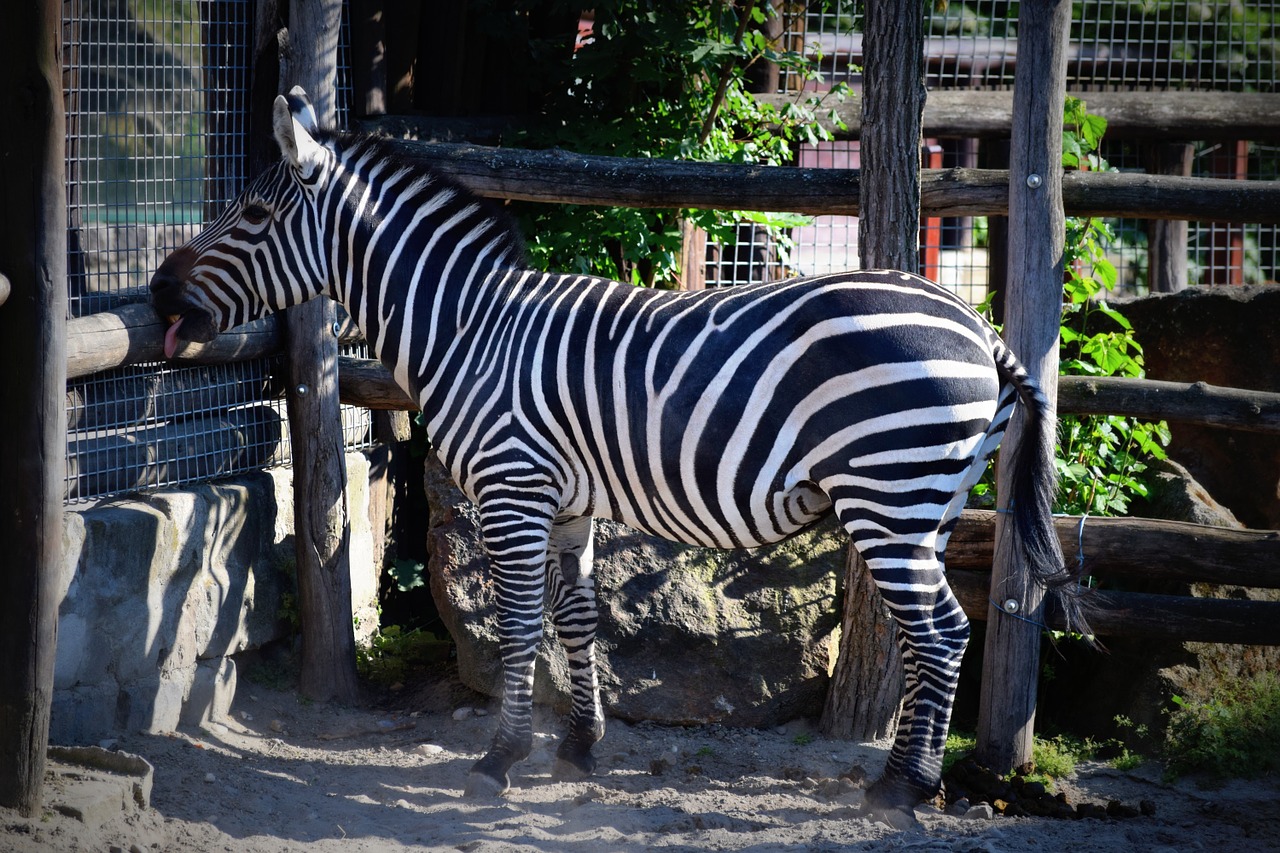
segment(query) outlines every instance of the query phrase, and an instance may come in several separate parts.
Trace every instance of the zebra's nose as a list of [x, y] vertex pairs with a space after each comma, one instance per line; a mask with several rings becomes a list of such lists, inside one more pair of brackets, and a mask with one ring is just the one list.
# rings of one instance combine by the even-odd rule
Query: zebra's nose
[[195, 260], [194, 256], [185, 246], [169, 254], [156, 270], [151, 278], [149, 285], [153, 304], [158, 300], [175, 300], [179, 298], [189, 273]]
[[149, 287], [153, 298], [168, 295], [177, 291], [182, 283], [181, 279], [163, 264], [162, 264], [152, 276]]

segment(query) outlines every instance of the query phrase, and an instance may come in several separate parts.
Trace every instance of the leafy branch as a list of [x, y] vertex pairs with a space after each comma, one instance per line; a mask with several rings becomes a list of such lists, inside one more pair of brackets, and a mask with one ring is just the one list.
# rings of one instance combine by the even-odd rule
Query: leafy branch
[[[768, 38], [761, 27], [780, 12], [771, 5], [749, 0], [738, 5], [720, 0], [689, 4], [652, 3], [641, 0], [603, 0], [595, 5], [594, 39], [558, 67], [559, 78], [551, 83], [543, 122], [525, 132], [517, 143], [527, 147], [564, 147], [575, 151], [620, 156], [771, 165], [792, 164], [796, 145], [830, 138], [817, 119], [828, 98], [842, 98], [847, 88], [840, 84], [823, 93], [805, 92], [783, 107], [759, 103], [751, 94], [747, 71], [758, 62], [771, 62], [807, 83], [820, 84], [815, 61]], [[732, 243], [741, 222], [763, 225], [786, 251], [786, 231], [800, 221], [794, 216], [711, 210], [650, 210], [576, 206], [517, 205], [534, 263], [543, 268], [600, 275], [645, 286], [672, 287], [681, 280], [682, 222], [691, 220], [715, 242]]]

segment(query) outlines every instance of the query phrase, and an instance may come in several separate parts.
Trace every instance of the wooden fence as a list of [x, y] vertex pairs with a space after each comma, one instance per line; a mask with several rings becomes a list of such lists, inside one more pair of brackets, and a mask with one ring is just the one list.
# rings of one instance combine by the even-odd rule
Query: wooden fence
[[[832, 209], [831, 195], [844, 196], [842, 211], [856, 210], [856, 174], [830, 170], [772, 169], [648, 161], [405, 141], [407, 152], [439, 164], [481, 193], [582, 203], [652, 205], [728, 204], [730, 187], [736, 206], [768, 208], [784, 204], [810, 213]], [[1155, 578], [1280, 589], [1280, 532], [1226, 531], [1194, 525], [1127, 519], [1065, 518], [1058, 522], [1065, 553], [1083, 553], [1093, 573], [1104, 579]], [[1060, 377], [1058, 410], [1067, 414], [1109, 413], [1280, 434], [1280, 394], [1191, 384], [1111, 378]], [[1100, 591], [1093, 596], [1093, 624], [1099, 633], [1280, 645], [1280, 603]], [[73, 378], [126, 364], [159, 359], [164, 326], [147, 305], [134, 305], [70, 321], [68, 332], [68, 378]], [[953, 584], [970, 618], [985, 619], [994, 525], [989, 513], [968, 511], [956, 530], [949, 562]], [[1280, 186], [1183, 178], [1176, 191], [1216, 198], [1217, 215], [1237, 221], [1280, 221]], [[339, 393], [342, 402], [381, 410], [412, 410], [416, 407], [377, 361], [344, 357], [339, 360]], [[278, 352], [282, 344], [277, 320], [267, 318], [184, 352], [190, 363], [226, 362]], [[949, 178], [937, 192], [942, 202], [929, 210], [1002, 212], [994, 200], [1007, 191], [1007, 173], [982, 173], [975, 184], [966, 174]], [[1151, 193], [1147, 176], [1122, 176], [1124, 182], [1085, 173], [1078, 183], [1091, 211], [1119, 215], [1108, 193], [1123, 183], [1125, 199], [1146, 193], [1156, 215], [1168, 214], [1169, 197]], [[955, 202], [950, 195], [967, 199], [998, 185], [1000, 189], [980, 208], [971, 201]], [[1180, 201], [1177, 209], [1203, 211], [1202, 204]], [[359, 334], [348, 327], [343, 336]]]
[[[857, 215], [860, 185], [857, 171], [788, 169], [645, 161], [402, 141], [410, 155], [439, 165], [481, 194], [515, 199], [649, 207], [711, 207]], [[1158, 576], [1280, 589], [1280, 534], [1114, 519], [1062, 519], [1058, 528], [1067, 554], [1082, 552], [1100, 577]], [[1223, 181], [1175, 176], [1072, 173], [1062, 179], [1063, 204], [1068, 214], [1280, 224], [1280, 185], [1269, 182]], [[1062, 379], [1059, 411], [1135, 414], [1274, 433], [1280, 432], [1280, 395], [1173, 383]], [[1101, 633], [1280, 645], [1280, 603], [1100, 592], [1095, 597], [1093, 621]], [[1117, 99], [1107, 106], [1114, 129], [1160, 138], [1199, 139], [1242, 135], [1271, 142], [1280, 137], [1280, 101], [1269, 95], [1215, 95], [1197, 98], [1180, 93], [1166, 98]], [[124, 365], [160, 360], [164, 327], [148, 306], [136, 305], [70, 321], [66, 329], [67, 379]], [[926, 216], [958, 216], [1007, 213], [1010, 172], [997, 170], [951, 169], [922, 172], [921, 207]], [[966, 611], [974, 618], [986, 618], [993, 520], [990, 514], [968, 512], [953, 537], [952, 578]], [[970, 101], [933, 96], [934, 112], [926, 108], [925, 133], [942, 136], [1008, 135], [1009, 118], [1004, 93], [964, 93]], [[282, 350], [281, 321], [269, 319], [184, 351], [186, 362], [226, 363]], [[413, 408], [379, 364], [343, 358], [338, 379], [342, 401], [392, 410]], [[38, 349], [39, 357], [61, 363], [60, 340], [54, 350]], [[52, 618], [46, 601], [40, 621], [51, 630]], [[963, 122], [981, 117], [986, 124], [972, 129]], [[51, 16], [57, 4], [44, 2], [39, 9]], [[955, 111], [950, 118], [939, 117], [947, 105]], [[1105, 96], [1089, 96], [1096, 109]]]

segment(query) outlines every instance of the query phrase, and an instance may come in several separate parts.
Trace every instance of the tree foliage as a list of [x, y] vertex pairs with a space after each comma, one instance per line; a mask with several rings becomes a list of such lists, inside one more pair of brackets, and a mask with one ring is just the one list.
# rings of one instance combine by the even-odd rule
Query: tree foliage
[[[594, 5], [594, 35], [571, 55], [550, 63], [551, 81], [539, 81], [547, 93], [543, 118], [514, 142], [525, 147], [560, 147], [589, 154], [771, 165], [790, 164], [798, 142], [815, 142], [826, 137], [816, 119], [827, 95], [803, 94], [781, 109], [757, 102], [751, 95], [750, 70], [759, 63], [773, 62], [808, 81], [817, 81], [815, 62], [764, 35], [767, 17], [778, 14], [769, 2], [708, 0], [692, 3], [670, 3], [659, 0], [609, 0]], [[650, 210], [572, 206], [523, 205], [518, 207], [534, 263], [547, 269], [595, 274], [644, 285], [675, 286], [680, 279], [681, 218], [689, 218], [716, 239], [728, 239], [735, 223], [746, 217], [780, 229], [795, 222], [794, 218], [705, 210]]]

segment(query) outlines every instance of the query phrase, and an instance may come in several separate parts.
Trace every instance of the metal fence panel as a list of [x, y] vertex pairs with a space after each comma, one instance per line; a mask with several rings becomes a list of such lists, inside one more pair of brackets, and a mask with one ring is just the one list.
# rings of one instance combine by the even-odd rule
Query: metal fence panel
[[[149, 276], [169, 252], [191, 239], [214, 214], [235, 197], [247, 182], [247, 118], [253, 14], [252, 0], [65, 0], [63, 8], [64, 81], [67, 110], [67, 143], [70, 316], [82, 316], [130, 302], [146, 301]], [[291, 461], [284, 405], [272, 377], [280, 368], [279, 357], [212, 367], [172, 368], [165, 364], [133, 365], [68, 383], [68, 496], [69, 500], [84, 500], [135, 489], [188, 483]], [[349, 447], [369, 442], [369, 413], [343, 408]], [[345, 30], [340, 53], [339, 120], [347, 118], [349, 60]]]

